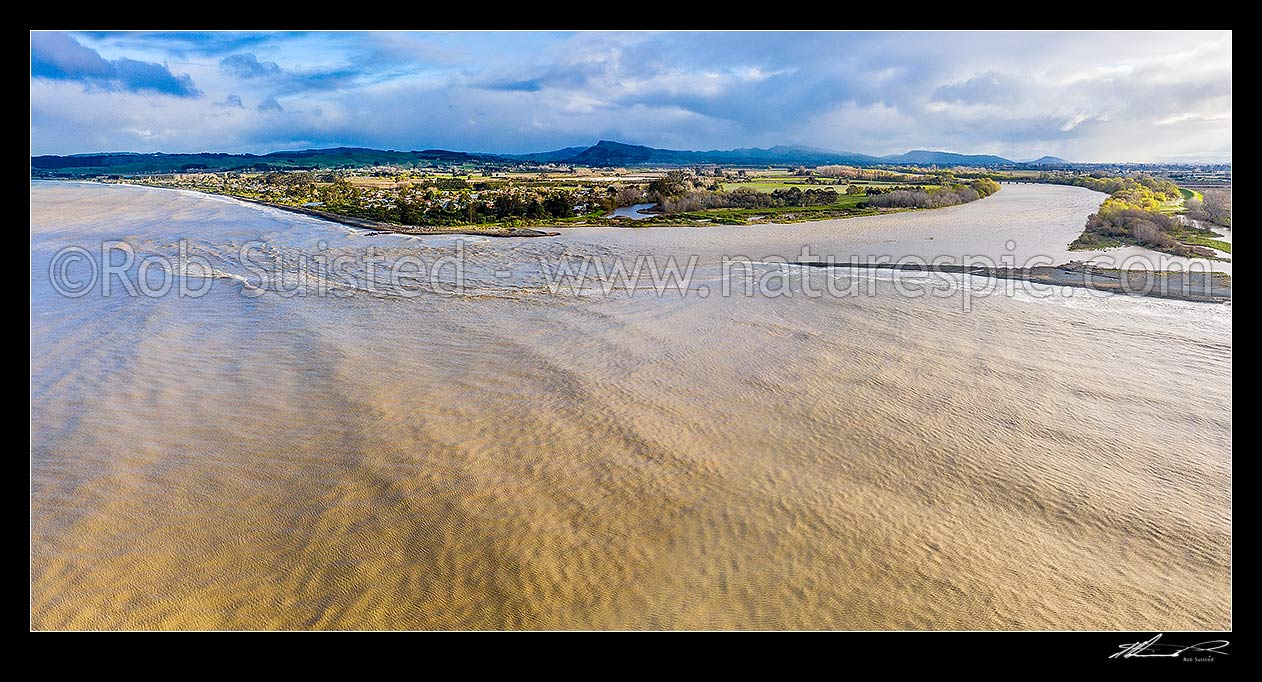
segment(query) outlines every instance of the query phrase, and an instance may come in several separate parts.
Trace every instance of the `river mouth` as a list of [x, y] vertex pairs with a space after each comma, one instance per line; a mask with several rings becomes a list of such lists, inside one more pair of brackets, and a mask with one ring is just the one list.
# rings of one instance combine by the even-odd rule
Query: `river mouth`
[[[1011, 187], [965, 207], [814, 224], [627, 230], [576, 227], [550, 239], [486, 240], [375, 235], [291, 214], [162, 190], [41, 183], [31, 188], [32, 624], [38, 629], [1197, 629], [1230, 627], [1232, 307], [1056, 290], [1042, 299], [1018, 290], [968, 299], [924, 273], [838, 273], [777, 265], [808, 246], [816, 256], [1032, 257], [1065, 247], [1101, 196], [1072, 187]], [[181, 240], [224, 272], [257, 281], [238, 254], [254, 240], [286, 275], [258, 295], [228, 276], [199, 297], [127, 295], [116, 277], [112, 294], [66, 296], [48, 277], [58, 253], [115, 239], [135, 244], [137, 258], [178, 254]], [[379, 290], [296, 294], [302, 256], [366, 254], [385, 260], [413, 257], [425, 266], [461, 251], [465, 290], [453, 293], [454, 268], [414, 287], [378, 272]], [[601, 285], [608, 277], [552, 290], [546, 266], [635, 260], [643, 256], [696, 258], [696, 273], [683, 289]], [[724, 278], [725, 256], [751, 260], [752, 291]], [[807, 296], [832, 284], [853, 294]]]

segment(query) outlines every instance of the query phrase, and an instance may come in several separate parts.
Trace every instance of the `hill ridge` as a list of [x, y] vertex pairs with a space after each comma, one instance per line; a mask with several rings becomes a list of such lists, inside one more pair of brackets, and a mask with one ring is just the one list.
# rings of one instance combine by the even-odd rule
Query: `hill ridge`
[[413, 165], [421, 161], [489, 163], [513, 162], [601, 167], [654, 165], [671, 166], [698, 165], [826, 165], [833, 164], [862, 166], [895, 165], [981, 166], [1070, 165], [1066, 160], [1050, 156], [1023, 163], [994, 155], [979, 155], [933, 150], [912, 150], [902, 154], [879, 156], [854, 152], [825, 150], [802, 145], [778, 145], [766, 148], [751, 147], [708, 151], [666, 149], [602, 139], [588, 147], [567, 147], [554, 150], [521, 154], [488, 153], [430, 149], [402, 151], [350, 146], [277, 151], [264, 154], [211, 152], [183, 153], [145, 153], [123, 152], [31, 156], [31, 168], [36, 173], [91, 174], [124, 174], [208, 171], [325, 169], [379, 165]]

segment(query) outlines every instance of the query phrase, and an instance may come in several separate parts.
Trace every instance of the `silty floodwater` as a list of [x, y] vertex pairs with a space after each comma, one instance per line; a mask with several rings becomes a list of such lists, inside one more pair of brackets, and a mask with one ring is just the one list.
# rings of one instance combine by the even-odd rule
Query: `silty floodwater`
[[[1080, 188], [1016, 185], [972, 204], [931, 211], [782, 226], [567, 230], [557, 238], [496, 240], [377, 235], [220, 197], [146, 188], [39, 182], [31, 185], [31, 590], [34, 628], [497, 628], [1185, 629], [1230, 628], [1232, 308], [1071, 290], [1006, 292], [973, 298], [907, 292], [976, 286], [965, 277], [859, 273], [778, 267], [808, 245], [814, 255], [1083, 257], [1063, 250], [1103, 196]], [[137, 259], [189, 249], [213, 264], [204, 296], [128, 295], [119, 282], [74, 298], [57, 292], [49, 268], [60, 249], [117, 239], [132, 245]], [[644, 256], [695, 259], [695, 274], [679, 292], [591, 281], [555, 290], [547, 264], [627, 261]], [[341, 254], [360, 275], [367, 251], [383, 261], [461, 259], [433, 280], [375, 276], [313, 292], [304, 257]], [[760, 281], [754, 292], [721, 295], [723, 256], [746, 256]], [[855, 278], [860, 295], [776, 295], [793, 287], [849, 284]], [[281, 274], [267, 282], [240, 253], [257, 240], [254, 252]]]

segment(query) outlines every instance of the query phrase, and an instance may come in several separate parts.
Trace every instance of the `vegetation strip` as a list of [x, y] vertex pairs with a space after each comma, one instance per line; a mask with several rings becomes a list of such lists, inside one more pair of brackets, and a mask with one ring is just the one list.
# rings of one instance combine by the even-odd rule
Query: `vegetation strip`
[[[753, 175], [744, 169], [691, 169], [591, 176], [512, 172], [483, 168], [480, 176], [435, 175], [433, 170], [374, 171], [372, 175], [349, 175], [344, 172], [191, 173], [102, 179], [111, 182], [181, 189], [227, 196], [368, 229], [413, 234], [474, 234], [490, 236], [546, 236], [548, 232], [528, 228], [594, 225], [647, 227], [656, 225], [695, 226], [804, 222], [948, 206], [974, 201], [998, 191], [999, 184], [980, 173], [934, 169], [872, 170], [839, 165]], [[610, 215], [615, 209], [649, 203], [648, 216]]]
[[349, 226], [372, 231], [413, 235], [462, 235], [496, 237], [531, 237], [558, 236], [559, 232], [516, 227], [493, 228], [480, 230], [402, 225], [376, 221], [328, 212], [306, 207], [288, 205], [241, 197], [234, 197], [243, 201], [291, 212], [310, 216]]
[[1178, 256], [1221, 261], [1228, 261], [1213, 250], [1231, 253], [1230, 244], [1219, 239], [1215, 231], [1188, 221], [1206, 221], [1230, 227], [1230, 192], [1222, 190], [1210, 190], [1203, 194], [1180, 188], [1170, 180], [1146, 174], [1124, 177], [1110, 177], [1099, 175], [1050, 175], [1038, 178], [1037, 182], [1078, 186], [1109, 194], [1098, 210], [1089, 216], [1083, 233], [1068, 246], [1072, 250], [1096, 250], [1130, 245], [1139, 246]]

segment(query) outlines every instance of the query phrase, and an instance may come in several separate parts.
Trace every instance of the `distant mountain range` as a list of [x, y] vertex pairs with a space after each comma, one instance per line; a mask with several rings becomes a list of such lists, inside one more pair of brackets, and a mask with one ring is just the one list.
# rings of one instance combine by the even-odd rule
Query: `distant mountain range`
[[169, 154], [102, 153], [67, 156], [50, 155], [31, 157], [32, 170], [49, 174], [70, 174], [77, 175], [163, 173], [189, 171], [274, 170], [325, 169], [382, 165], [412, 165], [419, 162], [463, 162], [476, 161], [487, 156], [441, 150], [429, 150], [404, 152], [342, 147], [338, 148], [275, 152], [264, 155], [213, 153]]
[[970, 155], [938, 151], [915, 150], [899, 155], [877, 156], [847, 152], [837, 152], [801, 146], [700, 151], [670, 150], [603, 140], [590, 147], [571, 147], [550, 151], [525, 154], [490, 154], [441, 150], [401, 151], [346, 147], [275, 152], [263, 155], [212, 153], [173, 154], [104, 153], [63, 156], [48, 155], [31, 157], [32, 172], [41, 175], [80, 175], [161, 173], [197, 171], [327, 169], [381, 165], [412, 165], [436, 162], [502, 163], [512, 162], [600, 167], [657, 165], [662, 166], [710, 164], [755, 166], [839, 164], [861, 166], [893, 165], [942, 166], [1033, 166], [1070, 165], [1065, 160], [1049, 156], [1023, 163], [991, 155]]
[[[915, 150], [899, 155], [876, 156], [851, 152], [838, 152], [802, 146], [776, 146], [769, 148], [745, 148], [729, 150], [689, 151], [662, 149], [603, 140], [588, 148], [569, 148], [539, 154], [503, 155], [515, 159], [600, 167], [607, 166], [721, 164], [732, 165], [806, 165], [839, 164], [864, 166], [895, 165], [982, 166], [1019, 165], [1014, 161], [994, 155], [969, 155], [938, 151]], [[1051, 157], [1042, 157], [1045, 164], [1068, 163]]]

